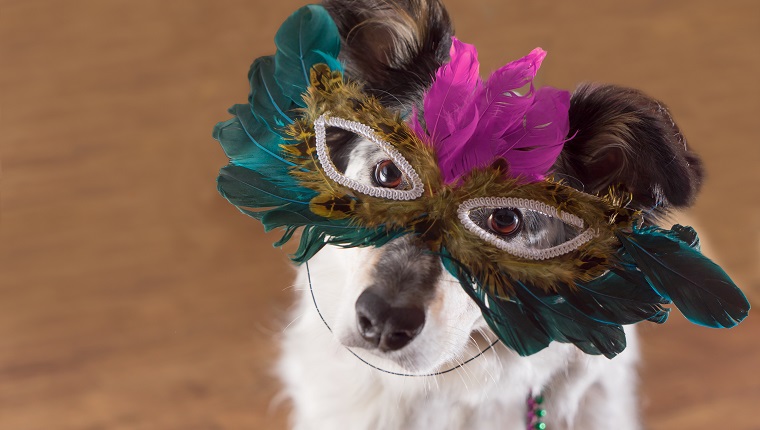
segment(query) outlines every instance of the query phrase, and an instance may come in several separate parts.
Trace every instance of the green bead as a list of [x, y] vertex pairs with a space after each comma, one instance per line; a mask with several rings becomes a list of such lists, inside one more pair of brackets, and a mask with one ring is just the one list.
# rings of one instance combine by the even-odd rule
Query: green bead
[[545, 423], [541, 422], [537, 423], [536, 423], [534, 427], [537, 430], [544, 430], [547, 428]]
[[542, 404], [544, 400], [544, 397], [540, 395], [535, 397], [535, 402], [538, 404]]
[[534, 413], [539, 417], [545, 417], [547, 413], [545, 409], [539, 409]]

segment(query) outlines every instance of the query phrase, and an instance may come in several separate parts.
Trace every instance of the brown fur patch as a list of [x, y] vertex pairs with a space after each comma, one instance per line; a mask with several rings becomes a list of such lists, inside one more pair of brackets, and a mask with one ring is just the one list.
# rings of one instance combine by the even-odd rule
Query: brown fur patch
[[702, 163], [698, 156], [689, 150], [686, 140], [666, 107], [661, 103], [638, 90], [611, 85], [586, 84], [578, 87], [571, 99], [569, 140], [554, 166], [554, 171], [579, 179], [585, 186], [585, 192], [599, 193], [614, 185], [619, 185], [633, 194], [632, 205], [656, 217], [662, 215], [671, 207], [683, 207], [691, 205], [700, 187], [703, 175]]
[[447, 60], [451, 36], [453, 32], [447, 12], [439, 0], [406, 0], [395, 2], [380, 0], [357, 2], [349, 0], [325, 0], [323, 4], [338, 25], [342, 40], [340, 59], [345, 63], [347, 76], [362, 85], [367, 92], [375, 96], [384, 104], [397, 106], [418, 100], [423, 90], [428, 87], [437, 68]]

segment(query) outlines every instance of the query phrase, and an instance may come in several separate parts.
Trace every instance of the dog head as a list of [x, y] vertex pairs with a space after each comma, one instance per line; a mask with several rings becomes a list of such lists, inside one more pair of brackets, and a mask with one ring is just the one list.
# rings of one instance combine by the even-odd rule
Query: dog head
[[[472, 347], [472, 334], [486, 330], [480, 309], [461, 288], [458, 281], [442, 268], [439, 257], [432, 254], [420, 240], [409, 236], [391, 242], [382, 247], [323, 251], [314, 266], [316, 289], [324, 293], [323, 308], [341, 342], [369, 361], [384, 366], [391, 363], [411, 372], [431, 372], [447, 363], [462, 362]], [[698, 191], [703, 174], [699, 158], [689, 150], [687, 143], [666, 107], [661, 103], [637, 90], [610, 85], [585, 84], [577, 88], [571, 98], [569, 139], [552, 169], [555, 175], [568, 178], [568, 183], [588, 193], [598, 193], [616, 184], [634, 196], [630, 206], [645, 212], [650, 221], [666, 213], [669, 208], [689, 206]], [[365, 1], [327, 0], [323, 4], [335, 21], [341, 34], [342, 49], [340, 56], [349, 79], [362, 84], [365, 92], [374, 96], [387, 107], [408, 115], [414, 105], [418, 106], [437, 69], [447, 61], [453, 32], [447, 12], [438, 0]], [[382, 186], [398, 181], [402, 176], [381, 148], [366, 139], [352, 133], [335, 130], [327, 141], [335, 167], [345, 176], [367, 185]], [[519, 226], [515, 239], [550, 247], [564, 242], [575, 234], [560, 220], [512, 212], [495, 221], [501, 227]]]

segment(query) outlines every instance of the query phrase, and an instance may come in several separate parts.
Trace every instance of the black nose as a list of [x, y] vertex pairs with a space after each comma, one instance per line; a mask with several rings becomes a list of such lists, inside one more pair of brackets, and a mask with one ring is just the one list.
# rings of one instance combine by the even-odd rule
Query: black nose
[[370, 287], [361, 294], [356, 302], [357, 323], [359, 332], [369, 342], [384, 352], [397, 350], [405, 346], [421, 331], [425, 321], [425, 313], [421, 307], [408, 304], [393, 305]]

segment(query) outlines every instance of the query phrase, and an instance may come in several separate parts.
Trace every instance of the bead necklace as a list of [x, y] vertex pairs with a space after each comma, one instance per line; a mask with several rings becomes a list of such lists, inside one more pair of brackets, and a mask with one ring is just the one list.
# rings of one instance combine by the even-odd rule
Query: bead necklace
[[546, 415], [546, 410], [542, 405], [544, 401], [544, 396], [540, 394], [535, 396], [529, 395], [527, 399], [527, 414], [526, 419], [527, 425], [526, 430], [546, 430], [547, 426], [544, 419]]

